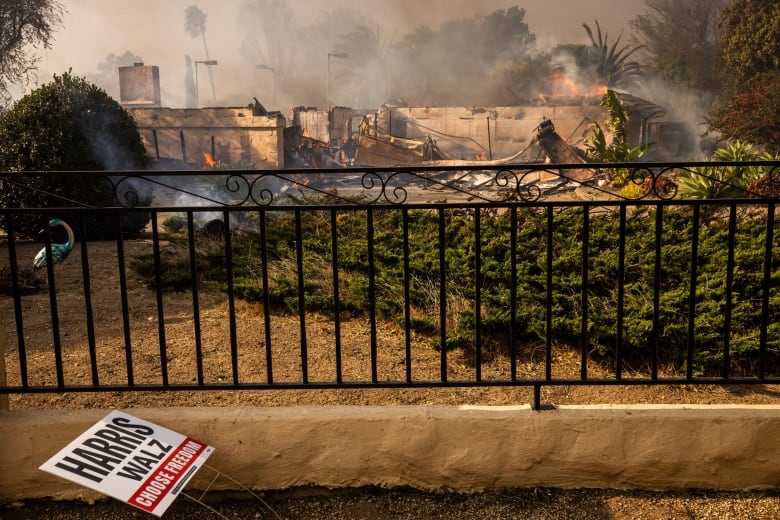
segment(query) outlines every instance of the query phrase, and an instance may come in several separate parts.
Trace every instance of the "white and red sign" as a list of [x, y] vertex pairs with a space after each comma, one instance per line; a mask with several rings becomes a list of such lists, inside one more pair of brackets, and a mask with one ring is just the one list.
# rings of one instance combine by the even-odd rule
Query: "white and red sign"
[[157, 516], [161, 517], [190, 479], [213, 452], [214, 448], [194, 439], [160, 426], [119, 411], [113, 411], [43, 464], [40, 469], [93, 489]]

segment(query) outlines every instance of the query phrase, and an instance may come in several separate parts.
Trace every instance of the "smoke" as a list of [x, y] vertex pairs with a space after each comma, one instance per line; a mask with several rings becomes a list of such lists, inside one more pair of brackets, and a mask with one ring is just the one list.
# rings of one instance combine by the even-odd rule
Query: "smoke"
[[706, 160], [710, 158], [716, 146], [716, 140], [708, 135], [707, 116], [713, 102], [713, 93], [669, 84], [658, 79], [647, 79], [639, 85], [636, 95], [663, 107], [668, 111], [663, 119], [683, 123], [691, 140], [689, 148], [680, 159], [697, 160]]
[[[216, 105], [243, 106], [257, 96], [269, 110], [287, 110], [294, 105], [324, 106], [327, 102], [328, 54], [337, 52], [343, 37], [363, 25], [373, 29], [379, 27], [383, 35], [397, 42], [425, 27], [435, 32], [448, 22], [468, 20], [517, 5], [526, 10], [526, 21], [540, 48], [550, 47], [557, 43], [586, 43], [581, 23], [597, 18], [605, 29], [617, 35], [640, 10], [644, 0], [634, 0], [617, 3], [607, 0], [528, 0], [521, 2], [514, 0], [362, 0], [269, 0], [264, 1], [174, 0], [159, 2], [132, 0], [63, 0], [68, 13], [52, 47], [42, 56], [39, 78], [41, 82], [70, 69], [78, 76], [91, 76], [110, 55], [123, 56], [128, 52], [141, 57], [146, 64], [160, 67], [163, 106], [178, 108], [187, 106], [185, 79], [187, 75], [185, 56], [191, 56], [192, 61], [217, 60], [218, 65], [200, 70], [204, 97], [210, 102], [211, 92], [207, 74], [214, 74]], [[384, 56], [385, 61], [359, 91], [348, 91], [338, 76], [344, 72], [336, 59], [331, 59], [334, 102], [347, 105], [373, 104], [387, 96], [387, 82], [394, 97], [404, 97], [405, 62], [391, 50]], [[189, 7], [195, 7], [206, 16], [207, 30], [195, 38], [185, 29], [186, 13]], [[491, 73], [482, 66], [485, 56], [470, 56], [462, 68], [478, 78]], [[414, 73], [426, 75], [433, 95], [440, 80], [424, 65], [438, 62], [433, 56]], [[112, 94], [117, 91], [118, 75], [103, 76], [100, 86]], [[454, 48], [439, 48], [438, 61], [459, 61]], [[474, 81], [462, 86], [476, 91], [474, 97], [485, 94], [480, 82]], [[460, 71], [444, 78], [453, 89], [459, 84]], [[256, 65], [267, 65], [275, 70], [257, 69]], [[207, 36], [207, 52], [202, 36]]]
[[[63, 0], [68, 13], [51, 49], [43, 54], [38, 76], [40, 84], [67, 70], [91, 80], [118, 100], [118, 66], [127, 66], [138, 60], [159, 67], [163, 106], [177, 108], [194, 106], [195, 61], [218, 60], [218, 66], [200, 66], [201, 99], [219, 106], [246, 106], [255, 96], [267, 109], [289, 114], [290, 107], [340, 105], [374, 111], [380, 104], [428, 106], [445, 105], [474, 106], [525, 104], [550, 88], [550, 74], [556, 67], [575, 83], [590, 89], [592, 79], [577, 67], [577, 55], [565, 52], [567, 46], [590, 45], [582, 24], [597, 21], [612, 43], [623, 30], [623, 42], [631, 42], [631, 21], [646, 8], [645, 0], [479, 0], [235, 0], [169, 0], [163, 3], [143, 0]], [[701, 142], [710, 100], [705, 94], [647, 80], [629, 90], [631, 94], [667, 108], [666, 120], [682, 121]], [[484, 28], [490, 14], [498, 10], [507, 13], [513, 8], [525, 10], [523, 18], [506, 16], [512, 23]], [[551, 62], [545, 57], [556, 47], [559, 51]], [[528, 38], [524, 38], [520, 25], [527, 24]], [[210, 88], [209, 74], [213, 74], [214, 90]], [[507, 34], [517, 36], [507, 45]]]

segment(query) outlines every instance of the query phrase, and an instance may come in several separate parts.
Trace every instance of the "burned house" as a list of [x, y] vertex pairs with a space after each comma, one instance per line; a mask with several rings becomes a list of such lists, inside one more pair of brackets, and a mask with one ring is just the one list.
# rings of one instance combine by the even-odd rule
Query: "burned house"
[[[560, 157], [574, 158], [572, 151], [582, 151], [595, 123], [602, 125], [608, 114], [600, 102], [603, 94], [592, 88], [581, 94], [578, 88], [568, 87], [565, 76], [551, 82], [550, 92], [521, 105], [486, 107], [420, 107], [385, 104], [377, 110], [361, 110], [345, 107], [331, 107], [327, 110], [303, 106], [293, 107], [290, 124], [279, 112], [269, 112], [257, 101], [244, 107], [173, 109], [160, 107], [159, 71], [155, 68], [137, 64], [120, 68], [121, 103], [134, 117], [147, 149], [155, 159], [190, 166], [218, 163], [234, 166], [263, 169], [299, 168], [337, 168], [347, 166], [392, 166], [459, 161], [492, 163], [511, 162], [568, 162]], [[675, 160], [690, 152], [692, 140], [683, 124], [667, 120], [665, 108], [620, 91], [618, 97], [631, 114], [626, 128], [630, 146], [655, 143], [649, 158], [656, 160]], [[544, 121], [553, 121], [556, 135], [567, 149], [567, 153], [556, 157], [543, 147], [536, 132]]]
[[121, 104], [134, 118], [148, 153], [157, 161], [176, 167], [199, 167], [221, 164], [251, 168], [284, 168], [284, 132], [287, 122], [281, 114], [267, 111], [257, 101], [244, 107], [185, 109], [164, 108], [160, 106], [159, 91], [159, 73], [156, 67], [137, 66], [120, 68], [120, 93]]
[[[435, 149], [440, 159], [463, 160], [493, 160], [519, 155], [518, 162], [542, 162], [555, 159], [545, 155], [536, 138], [538, 126], [545, 120], [553, 121], [557, 133], [571, 146], [584, 149], [586, 140], [592, 134], [594, 122], [604, 127], [603, 121], [608, 117], [606, 108], [598, 104], [598, 98], [556, 99], [550, 97], [535, 105], [496, 107], [419, 107], [383, 106], [363, 124], [360, 136], [361, 141], [355, 162], [364, 165], [375, 164], [377, 141], [387, 144], [396, 144], [409, 150], [415, 142], [420, 149], [428, 142], [429, 149]], [[656, 143], [655, 153], [665, 158], [679, 157], [684, 151], [687, 142], [685, 128], [681, 124], [664, 120], [665, 111], [662, 107], [621, 92], [619, 97], [630, 113], [627, 131], [631, 146], [637, 146], [651, 142]], [[399, 152], [396, 158], [404, 160], [413, 159], [411, 154]], [[417, 162], [433, 159], [420, 153]], [[385, 156], [383, 165], [390, 165]]]

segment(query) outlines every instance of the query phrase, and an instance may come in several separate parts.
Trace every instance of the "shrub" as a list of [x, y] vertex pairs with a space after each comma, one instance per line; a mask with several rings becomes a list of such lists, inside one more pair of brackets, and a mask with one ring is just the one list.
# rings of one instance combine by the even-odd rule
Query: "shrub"
[[[21, 207], [38, 208], [71, 206], [74, 202], [80, 205], [102, 206], [107, 203], [113, 192], [107, 184], [87, 175], [62, 175], [26, 176], [21, 173], [31, 171], [54, 172], [116, 170], [133, 170], [146, 168], [148, 160], [142, 141], [132, 117], [115, 101], [95, 85], [66, 73], [23, 97], [0, 121], [0, 170], [19, 173], [13, 180], [0, 180], [0, 203], [5, 207]], [[81, 218], [67, 212], [56, 215], [70, 221], [75, 231], [80, 234], [85, 228], [90, 236], [101, 238], [115, 235], [117, 227], [116, 219], [98, 217], [82, 224]], [[32, 217], [18, 219], [15, 223], [16, 232], [22, 236], [35, 237], [48, 219]], [[139, 232], [150, 220], [147, 213], [136, 212], [123, 221], [125, 233]], [[150, 194], [140, 194], [140, 206], [150, 203]]]
[[680, 173], [677, 182], [680, 195], [689, 198], [705, 199], [735, 197], [743, 197], [747, 195], [771, 196], [776, 190], [773, 186], [775, 182], [768, 178], [769, 173], [762, 166], [719, 166], [717, 162], [745, 162], [761, 160], [777, 160], [769, 154], [762, 154], [755, 150], [752, 145], [737, 141], [715, 152], [712, 158], [713, 164], [705, 167]]
[[[338, 250], [340, 311], [356, 316], [367, 315], [373, 300], [376, 317], [404, 325], [404, 274], [409, 281], [410, 329], [431, 336], [431, 347], [473, 349], [478, 325], [483, 347], [509, 353], [509, 331], [514, 329], [516, 341], [531, 344], [547, 338], [547, 293], [550, 288], [551, 334], [558, 343], [579, 344], [582, 338], [583, 208], [518, 208], [515, 222], [507, 211], [480, 215], [480, 243], [476, 244], [474, 213], [467, 210], [444, 210], [445, 268], [447, 288], [445, 345], [441, 345], [440, 314], [439, 216], [437, 211], [418, 210], [408, 211], [408, 244], [403, 241], [401, 211], [372, 209], [374, 222], [373, 262], [370, 266], [365, 210], [340, 210], [336, 217]], [[757, 336], [761, 313], [766, 222], [761, 219], [741, 218], [735, 238], [735, 269], [732, 283], [731, 328], [725, 330], [726, 266], [728, 260], [729, 226], [725, 220], [700, 218], [698, 256], [692, 260], [689, 237], [694, 233], [691, 207], [666, 208], [661, 217], [661, 273], [655, 280], [656, 208], [643, 206], [628, 211], [623, 236], [625, 241], [622, 359], [640, 366], [649, 362], [658, 343], [658, 362], [682, 371], [687, 361], [691, 269], [695, 261], [698, 278], [693, 313], [696, 317], [694, 374], [716, 372], [723, 358], [724, 340], [728, 335], [734, 374], [756, 362], [759, 354]], [[333, 315], [332, 230], [325, 212], [301, 212], [302, 250], [297, 250], [295, 218], [281, 213], [269, 220], [265, 234], [270, 305], [289, 310], [299, 310], [297, 259], [302, 256], [306, 311]], [[616, 245], [621, 228], [618, 213], [589, 214], [587, 338], [589, 353], [610, 363], [616, 359], [618, 302], [620, 272]], [[233, 233], [233, 271], [237, 296], [253, 300], [263, 298], [258, 232], [244, 230]], [[225, 288], [225, 258], [221, 242], [198, 240], [197, 269], [204, 282]], [[771, 294], [768, 358], [776, 362], [780, 351], [775, 317], [780, 313], [780, 296]], [[181, 288], [168, 277], [180, 263], [166, 254], [163, 268], [170, 287]], [[551, 270], [552, 287], [547, 286], [547, 232], [552, 233]], [[780, 262], [780, 234], [775, 234], [773, 266]], [[655, 317], [653, 305], [656, 284], [659, 290], [659, 308]], [[481, 300], [479, 322], [474, 305], [478, 287]], [[513, 225], [517, 233], [516, 249], [512, 250], [510, 236]], [[409, 271], [404, 273], [404, 249], [409, 251]], [[780, 284], [780, 272], [773, 270], [773, 286]], [[179, 269], [181, 277], [189, 281], [189, 270]], [[513, 296], [517, 304], [515, 317], [510, 311]], [[476, 266], [477, 246], [480, 251], [480, 272]], [[515, 286], [511, 275], [513, 265], [517, 273]], [[548, 216], [552, 216], [552, 229], [548, 229]]]

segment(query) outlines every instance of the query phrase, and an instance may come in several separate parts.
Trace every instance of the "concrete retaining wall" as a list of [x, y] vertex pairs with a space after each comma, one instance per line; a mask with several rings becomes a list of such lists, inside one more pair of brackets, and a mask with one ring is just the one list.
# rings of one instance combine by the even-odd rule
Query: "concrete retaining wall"
[[[148, 409], [130, 409], [126, 412], [188, 435], [217, 447], [208, 464], [254, 489], [277, 490], [303, 486], [341, 488], [371, 485], [388, 487], [409, 486], [424, 490], [454, 490], [466, 492], [505, 487], [622, 488], [662, 489], [695, 488], [730, 490], [776, 488], [780, 483], [780, 406], [735, 407], [653, 406], [562, 407], [556, 410], [535, 412], [526, 407], [402, 406], [398, 407], [335, 407]], [[97, 498], [98, 494], [38, 470], [39, 465], [109, 412], [105, 410], [76, 411], [0, 411], [0, 502], [38, 497]], [[202, 490], [212, 475], [198, 474], [189, 487]], [[229, 481], [219, 481], [216, 489], [230, 489]]]

